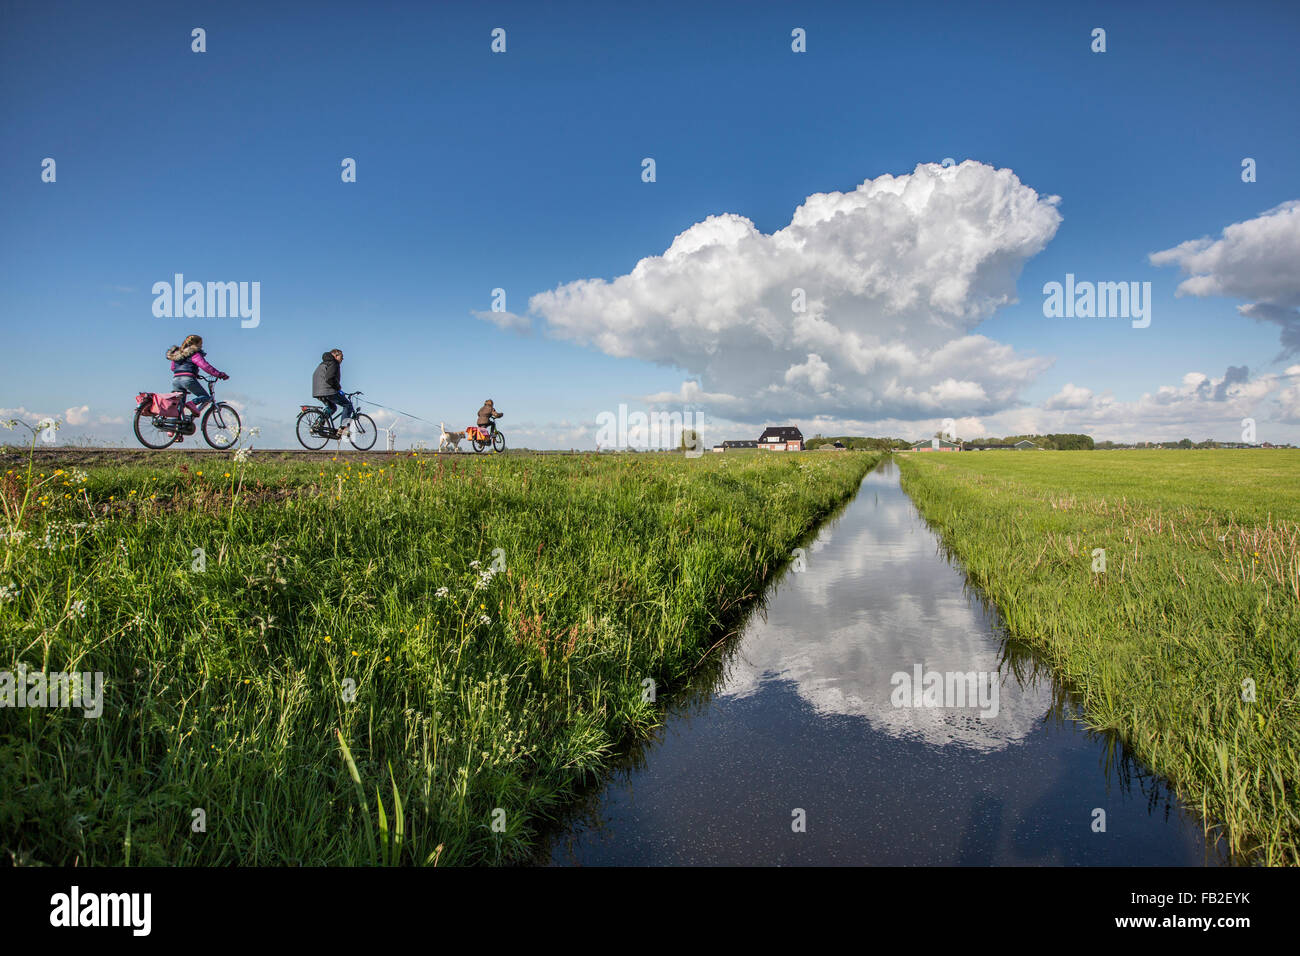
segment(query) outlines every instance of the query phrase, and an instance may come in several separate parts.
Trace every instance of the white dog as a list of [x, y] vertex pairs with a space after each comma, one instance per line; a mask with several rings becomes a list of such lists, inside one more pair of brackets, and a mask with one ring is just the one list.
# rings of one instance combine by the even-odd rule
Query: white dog
[[445, 426], [445, 422], [440, 422], [440, 427], [441, 431], [439, 445], [439, 452], [449, 451], [459, 452], [459, 444], [466, 436], [465, 431], [448, 431]]

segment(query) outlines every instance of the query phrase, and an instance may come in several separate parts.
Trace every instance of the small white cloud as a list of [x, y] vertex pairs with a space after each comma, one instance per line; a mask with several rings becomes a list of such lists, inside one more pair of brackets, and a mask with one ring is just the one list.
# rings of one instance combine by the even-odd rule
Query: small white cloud
[[470, 313], [479, 320], [489, 322], [507, 331], [525, 332], [531, 330], [531, 323], [528, 318], [508, 311], [480, 311], [474, 310]]
[[1227, 226], [1218, 240], [1203, 238], [1184, 242], [1175, 247], [1150, 254], [1150, 262], [1157, 266], [1176, 265], [1189, 276], [1177, 286], [1177, 295], [1220, 296], [1252, 300], [1237, 309], [1242, 315], [1280, 325], [1283, 356], [1300, 354], [1300, 200], [1291, 200], [1253, 219]]
[[1068, 382], [1060, 391], [1046, 402], [1043, 407], [1050, 410], [1078, 409], [1088, 407], [1093, 396], [1092, 390], [1078, 386]]
[[81, 405], [83, 406], [69, 408], [65, 410], [63, 417], [64, 421], [70, 425], [77, 426], [85, 424], [90, 420], [90, 409], [88, 405]]

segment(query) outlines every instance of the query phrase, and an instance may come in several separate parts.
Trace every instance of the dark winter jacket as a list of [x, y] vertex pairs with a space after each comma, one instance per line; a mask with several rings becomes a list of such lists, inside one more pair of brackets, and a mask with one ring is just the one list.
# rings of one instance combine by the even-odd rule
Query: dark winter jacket
[[205, 352], [196, 346], [191, 346], [184, 348], [173, 346], [165, 352], [165, 357], [171, 361], [171, 367], [174, 378], [196, 377], [199, 370], [215, 377], [222, 377], [222, 373], [207, 362], [205, 358]]
[[312, 380], [312, 397], [333, 397], [341, 391], [341, 383], [340, 364], [331, 353], [327, 352], [322, 355], [322, 360], [315, 371]]
[[477, 426], [486, 428], [491, 424], [493, 420], [503, 417], [503, 413], [497, 412], [491, 404], [485, 404], [478, 410], [477, 421]]

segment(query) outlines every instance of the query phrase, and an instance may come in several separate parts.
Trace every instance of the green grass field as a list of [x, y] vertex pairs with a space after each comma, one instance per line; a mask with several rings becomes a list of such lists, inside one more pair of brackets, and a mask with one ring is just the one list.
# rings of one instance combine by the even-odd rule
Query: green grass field
[[160, 457], [158, 465], [0, 475], [4, 512], [4, 567], [0, 574], [0, 670], [103, 672], [103, 716], [53, 708], [0, 708], [0, 845], [15, 862], [58, 864], [236, 864], [499, 863], [526, 859], [540, 830], [621, 747], [659, 721], [648, 682], [662, 695], [683, 684], [806, 533], [855, 490], [875, 455], [801, 456], [639, 455], [530, 458], [366, 460], [359, 454], [322, 464], [193, 463]]
[[904, 487], [976, 584], [998, 607], [1010, 633], [1038, 650], [1079, 694], [1090, 725], [1120, 734], [1143, 761], [1173, 781], [1184, 800], [1220, 827], [1233, 849], [1271, 864], [1300, 864], [1300, 450], [1211, 450], [1203, 451], [921, 453], [900, 456]]

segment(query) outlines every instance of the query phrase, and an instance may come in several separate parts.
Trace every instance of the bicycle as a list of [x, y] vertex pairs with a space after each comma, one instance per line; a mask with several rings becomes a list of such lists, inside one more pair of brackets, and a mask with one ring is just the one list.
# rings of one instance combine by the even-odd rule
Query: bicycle
[[200, 375], [201, 379], [207, 383], [212, 400], [197, 415], [189, 414], [184, 404], [188, 393], [174, 390], [171, 394], [182, 396], [179, 411], [176, 417], [153, 414], [150, 409], [152, 398], [139, 401], [134, 417], [134, 432], [143, 446], [156, 450], [165, 449], [187, 435], [192, 435], [199, 430], [210, 447], [219, 450], [229, 449], [237, 444], [243, 428], [239, 413], [229, 404], [215, 401], [215, 388], [217, 378]]
[[473, 425], [466, 429], [466, 434], [470, 439], [475, 453], [480, 453], [490, 446], [494, 452], [504, 452], [506, 447], [506, 440], [504, 434], [498, 430], [494, 420], [485, 428], [481, 426]]
[[[316, 451], [321, 449], [331, 440], [341, 440], [341, 434], [333, 425], [332, 413], [323, 406], [301, 405], [296, 427], [297, 439], [305, 449]], [[367, 451], [375, 445], [377, 429], [371, 417], [358, 411], [359, 404], [353, 400], [354, 412], [348, 437], [350, 443], [359, 451]], [[364, 392], [342, 393], [351, 401]]]

